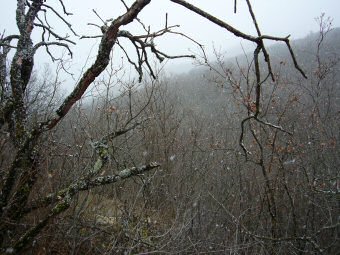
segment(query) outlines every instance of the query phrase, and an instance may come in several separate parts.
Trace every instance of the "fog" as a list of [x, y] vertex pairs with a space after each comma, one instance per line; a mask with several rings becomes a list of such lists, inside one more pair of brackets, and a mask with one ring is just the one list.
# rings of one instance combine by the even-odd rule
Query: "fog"
[[[340, 137], [340, 26], [337, 13], [339, 3], [329, 0], [249, 0], [189, 1], [217, 18], [209, 18], [230, 30], [223, 29], [175, 3], [181, 0], [118, 0], [114, 1], [18, 0], [18, 11], [14, 1], [7, 1], [0, 11], [0, 183], [0, 254], [261, 254], [338, 254], [340, 249], [339, 193]], [[196, 54], [189, 59], [170, 57], [184, 54]], [[250, 1], [256, 14], [258, 26], [250, 7]], [[234, 36], [239, 34], [255, 45]], [[335, 19], [331, 30], [329, 15]], [[130, 25], [122, 26], [128, 20], [134, 20]], [[21, 34], [17, 34], [16, 21], [19, 25]], [[67, 16], [63, 3], [72, 15]], [[290, 34], [291, 44], [285, 39]], [[134, 8], [125, 11], [134, 2]]]
[[[203, 45], [208, 56], [213, 56], [213, 48], [224, 52], [229, 56], [234, 56], [241, 53], [243, 48], [250, 50], [252, 45], [237, 38], [225, 30], [217, 26], [177, 4], [163, 0], [154, 0], [140, 13], [139, 18], [146, 26], [150, 26], [150, 31], [157, 31], [164, 28], [166, 13], [168, 13], [168, 25], [181, 25], [173, 31], [183, 33]], [[297, 1], [291, 0], [282, 1], [278, 0], [258, 0], [252, 2], [255, 13], [262, 33], [278, 36], [284, 36], [291, 35], [291, 40], [303, 37], [312, 31], [318, 31], [318, 26], [314, 19], [323, 13], [327, 16], [332, 17], [334, 27], [340, 26], [340, 21], [337, 17], [337, 11], [340, 7], [339, 0], [301, 0]], [[101, 17], [104, 21], [119, 16], [126, 9], [120, 1], [98, 0], [94, 2], [88, 1], [71, 1], [65, 2], [68, 11], [74, 14], [67, 17], [73, 28], [79, 36], [86, 35], [100, 35], [99, 29], [87, 24], [92, 23], [102, 25]], [[256, 31], [250, 17], [245, 1], [238, 1], [236, 15], [234, 11], [234, 1], [228, 0], [210, 1], [198, 0], [192, 2], [196, 6], [227, 22], [243, 32], [255, 35]], [[91, 60], [95, 54], [100, 39], [80, 39], [76, 36], [72, 36], [66, 26], [50, 14], [49, 20], [55, 30], [61, 35], [69, 34], [76, 45], [72, 45], [73, 57], [69, 71], [74, 74], [74, 81], [69, 83], [74, 83], [84, 66], [91, 64]], [[170, 55], [200, 53], [198, 47], [191, 41], [176, 34], [155, 39], [155, 43], [161, 50]], [[6, 1], [6, 8], [0, 9], [0, 31], [5, 31], [6, 35], [16, 32], [15, 17], [15, 1]], [[190, 68], [193, 61], [189, 59], [167, 61], [167, 68], [172, 72], [179, 72], [186, 71]], [[35, 61], [40, 66], [45, 63], [51, 63], [50, 59], [44, 50], [40, 50]], [[123, 28], [135, 34], [143, 33], [142, 26], [136, 22]], [[47, 3], [59, 10], [62, 10], [58, 3]], [[40, 39], [39, 30], [36, 34], [36, 41]], [[60, 49], [56, 49], [55, 55], [60, 56]], [[123, 56], [118, 53], [114, 53], [118, 59]], [[131, 5], [133, 1], [126, 1], [127, 5]], [[95, 15], [93, 9], [97, 12], [100, 18]]]

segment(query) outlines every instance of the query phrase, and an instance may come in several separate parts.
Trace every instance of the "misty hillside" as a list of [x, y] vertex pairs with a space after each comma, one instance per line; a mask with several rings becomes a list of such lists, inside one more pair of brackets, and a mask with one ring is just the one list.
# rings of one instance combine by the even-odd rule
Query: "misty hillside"
[[[50, 6], [43, 1], [17, 1], [16, 18], [13, 22], [19, 33], [0, 35], [0, 254], [76, 254], [110, 255], [150, 254], [311, 255], [339, 254], [340, 246], [340, 155], [340, 28], [329, 30], [332, 21], [321, 16], [319, 20], [321, 31], [291, 42], [292, 52], [288, 41], [265, 47], [261, 37], [250, 37], [234, 30], [236, 35], [256, 44], [257, 51], [234, 57], [217, 52], [213, 59], [197, 56], [198, 67], [186, 73], [172, 75], [152, 62], [192, 56], [168, 56], [159, 49], [158, 38], [165, 36], [183, 36], [194, 44], [186, 34], [175, 32], [178, 26], [172, 26], [173, 16], [164, 15], [165, 27], [156, 32], [144, 23], [146, 16], [139, 15], [147, 5], [163, 1], [136, 0], [130, 7], [122, 0], [121, 16], [107, 20], [105, 14], [93, 9], [98, 24], [89, 23], [97, 33], [80, 38], [94, 42], [84, 66], [79, 68], [79, 79], [68, 72], [79, 62], [71, 60], [73, 39], [79, 40], [67, 18], [69, 14], [61, 0]], [[178, 4], [231, 31], [230, 25], [196, 9], [187, 1], [168, 1]], [[41, 47], [56, 65], [39, 69], [34, 60], [41, 60], [36, 53]], [[64, 81], [63, 72], [75, 85], [69, 95], [63, 96], [60, 89], [70, 81]], [[48, 14], [61, 22], [69, 33], [58, 35], [59, 27]], [[246, 1], [251, 18], [255, 21], [250, 1]], [[135, 27], [134, 22], [141, 30], [141, 34], [135, 34]], [[265, 62], [264, 53], [269, 52], [270, 61]], [[179, 41], [174, 41], [174, 47], [181, 46]], [[234, 5], [236, 16], [237, 1], [231, 1]], [[211, 7], [218, 6], [217, 0]]]
[[[225, 114], [227, 112], [231, 113], [235, 111], [234, 104], [230, 103], [226, 99], [229, 89], [226, 80], [226, 73], [224, 77], [218, 75], [208, 67], [201, 66], [191, 70], [187, 73], [179, 75], [174, 75], [172, 83], [179, 97], [183, 97], [184, 100], [194, 112], [199, 110], [200, 114], [216, 114], [221, 113]], [[299, 63], [306, 73], [309, 73], [317, 67], [317, 48], [320, 37], [318, 33], [311, 33], [305, 37], [291, 42], [296, 56]], [[338, 81], [340, 77], [340, 67], [339, 63], [340, 49], [340, 28], [335, 28], [328, 32], [321, 43], [320, 52], [320, 59], [331, 64], [332, 74]], [[278, 43], [267, 48], [273, 65], [276, 69], [282, 69], [278, 66], [283, 63], [285, 66], [285, 71], [284, 75], [295, 77], [307, 85], [314, 78], [312, 74], [307, 80], [300, 79], [303, 78], [293, 66], [289, 52], [285, 44]], [[246, 65], [246, 59], [243, 55], [233, 58], [229, 58], [225, 55], [225, 60], [223, 64], [227, 69], [235, 69], [236, 61], [241, 65]], [[212, 63], [211, 65], [221, 72], [221, 63]], [[247, 55], [248, 60], [252, 59], [252, 52]], [[219, 119], [219, 116], [215, 116], [215, 119]], [[340, 93], [338, 89], [335, 93]], [[337, 87], [340, 87], [337, 81]], [[228, 111], [224, 110], [228, 107]]]
[[[340, 122], [340, 85], [339, 81], [340, 29], [336, 28], [325, 35], [314, 33], [291, 43], [298, 61], [309, 79], [304, 79], [292, 64], [291, 58], [285, 45], [276, 44], [268, 48], [276, 81], [267, 78], [263, 83], [260, 104], [259, 121], [253, 120], [256, 82], [251, 54], [229, 59], [226, 55], [184, 74], [166, 77], [156, 85], [148, 85], [140, 91], [139, 98], [148, 95], [152, 98], [145, 114], [151, 118], [151, 126], [142, 129], [138, 146], [135, 152], [144, 151], [141, 160], [159, 159], [163, 170], [156, 175], [148, 188], [149, 207], [164, 213], [160, 220], [158, 212], [149, 214], [162, 222], [163, 226], [153, 225], [153, 234], [163, 228], [169, 230], [169, 240], [160, 239], [158, 244], [167, 246], [166, 251], [175, 251], [188, 248], [188, 254], [200, 251], [207, 254], [211, 251], [236, 252], [232, 254], [304, 254], [304, 250], [311, 254], [335, 254], [339, 248], [338, 196], [339, 192], [340, 138], [339, 128]], [[267, 67], [263, 60], [261, 64], [262, 80], [266, 77]]]
[[[313, 57], [315, 59], [316, 51], [320, 37], [319, 33], [314, 33], [310, 32], [308, 35], [303, 38], [296, 40], [292, 41], [292, 45], [296, 52], [296, 54], [306, 60], [304, 62], [310, 61]], [[320, 50], [322, 57], [334, 57], [340, 51], [340, 47], [339, 43], [340, 39], [340, 28], [334, 28], [328, 32], [324, 37], [322, 44], [323, 44]], [[282, 44], [278, 44], [270, 47], [271, 52], [277, 57], [283, 57], [287, 55], [287, 49]]]
[[[40, 185], [36, 193], [63, 189], [67, 180], [77, 180], [79, 173], [88, 166], [94, 156], [93, 147], [98, 146], [99, 153], [105, 154], [106, 165], [102, 168], [101, 176], [108, 174], [117, 174], [120, 169], [156, 161], [161, 165], [160, 169], [150, 174], [141, 174], [131, 182], [123, 181], [118, 186], [110, 187], [103, 186], [79, 197], [80, 202], [69, 215], [70, 219], [62, 228], [69, 229], [67, 236], [80, 232], [79, 240], [90, 238], [95, 245], [85, 244], [80, 250], [92, 249], [98, 255], [114, 249], [116, 254], [123, 254], [127, 248], [136, 255], [151, 250], [177, 254], [179, 250], [186, 254], [208, 253], [227, 254], [320, 254], [321, 249], [327, 254], [335, 254], [339, 249], [338, 197], [339, 193], [340, 137], [339, 129], [340, 89], [339, 81], [340, 29], [335, 29], [328, 33], [317, 49], [321, 37], [316, 32], [292, 43], [299, 63], [309, 77], [305, 80], [292, 65], [292, 61], [284, 45], [276, 44], [269, 48], [275, 80], [266, 79], [262, 85], [259, 118], [253, 120], [256, 82], [251, 54], [235, 58], [219, 57], [220, 61], [210, 62], [185, 74], [167, 76], [155, 81], [146, 80], [142, 85], [132, 85], [123, 90], [121, 96], [113, 96], [111, 88], [104, 80], [105, 88], [88, 106], [80, 104], [46, 140], [52, 144], [44, 153], [53, 163], [53, 170], [43, 172], [47, 176], [53, 176], [53, 185]], [[50, 247], [57, 247], [60, 240], [67, 238], [56, 227], [52, 226], [49, 231], [57, 232]], [[262, 60], [261, 65], [262, 79], [266, 77], [266, 65]], [[92, 142], [101, 138], [109, 139], [107, 145]], [[65, 250], [72, 245], [64, 241]], [[98, 234], [92, 238], [94, 227]], [[131, 123], [136, 126], [130, 131]], [[44, 238], [39, 243], [47, 242]]]

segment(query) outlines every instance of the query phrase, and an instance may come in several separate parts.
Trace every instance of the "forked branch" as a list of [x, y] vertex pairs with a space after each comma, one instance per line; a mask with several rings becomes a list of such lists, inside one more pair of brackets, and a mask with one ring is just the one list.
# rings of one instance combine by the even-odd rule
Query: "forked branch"
[[[281, 37], [276, 37], [272, 36], [262, 35], [257, 21], [251, 5], [250, 0], [246, 0], [248, 8], [250, 14], [256, 30], [258, 36], [253, 36], [249, 34], [244, 33], [225, 22], [204, 11], [193, 5], [183, 0], [171, 0], [171, 1], [184, 7], [207, 19], [213, 23], [227, 30], [232, 33], [236, 36], [255, 43], [256, 45], [254, 52], [255, 78], [256, 76], [255, 101], [255, 108], [252, 113], [248, 111], [249, 116], [241, 122], [241, 133], [239, 143], [245, 154], [246, 158], [250, 153], [246, 148], [244, 144], [244, 126], [249, 120], [253, 119], [261, 124], [277, 129], [283, 132], [290, 133], [279, 126], [263, 121], [259, 118], [261, 103], [260, 104], [262, 90], [261, 86], [267, 79], [269, 75], [274, 82], [275, 78], [272, 69], [269, 55], [266, 49], [264, 44], [264, 40], [281, 41], [285, 43], [288, 49], [295, 67], [301, 74], [304, 78], [308, 78], [300, 66], [299, 66], [289, 41], [289, 36], [283, 38]], [[261, 73], [260, 69], [259, 54], [262, 52], [267, 65], [268, 74], [264, 80], [261, 79]], [[234, 12], [236, 12], [236, 7], [237, 3], [235, 0], [234, 5]]]

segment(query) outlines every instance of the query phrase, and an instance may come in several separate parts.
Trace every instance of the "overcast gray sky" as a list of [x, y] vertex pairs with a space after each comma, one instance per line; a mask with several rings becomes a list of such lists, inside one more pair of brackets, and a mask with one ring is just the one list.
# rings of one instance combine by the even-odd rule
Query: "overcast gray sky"
[[[253, 7], [263, 34], [268, 34], [278, 36], [285, 36], [291, 33], [291, 38], [295, 39], [305, 36], [311, 31], [317, 31], [318, 27], [314, 19], [322, 13], [333, 18], [334, 27], [340, 26], [338, 15], [340, 0], [252, 0]], [[213, 45], [224, 50], [231, 55], [240, 41], [224, 30], [182, 7], [167, 0], [152, 0], [150, 4], [140, 13], [139, 17], [146, 25], [150, 25], [152, 30], [158, 30], [164, 27], [165, 21], [166, 12], [169, 16], [168, 25], [182, 25], [177, 31], [185, 33], [204, 45], [209, 54]], [[70, 1], [64, 0], [66, 6], [74, 15], [69, 18], [78, 34], [100, 34], [86, 24], [90, 22], [100, 24], [100, 21], [92, 11], [94, 9], [105, 19], [114, 18], [121, 14], [124, 8], [119, 0], [74, 0]], [[233, 0], [194, 0], [188, 1], [243, 31], [255, 35], [255, 31], [244, 0], [238, 0], [238, 10], [236, 14], [233, 13]], [[188, 49], [197, 51], [195, 46], [188, 40], [169, 36], [156, 41], [157, 45], [167, 53], [172, 54], [179, 54], [188, 53]], [[0, 10], [0, 31], [6, 30], [6, 35], [16, 32], [15, 21], [15, 11], [16, 1], [10, 1], [0, 0], [4, 2], [1, 7], [7, 6]], [[74, 52], [74, 62], [71, 72], [78, 73], [90, 51], [91, 47], [96, 44], [96, 40], [81, 40], [73, 38], [78, 44], [72, 48]], [[63, 25], [55, 22], [54, 28], [62, 34], [66, 31]], [[42, 52], [36, 57], [39, 63], [49, 61]], [[139, 26], [129, 25], [125, 29], [129, 29], [134, 32], [141, 31]], [[49, 5], [58, 6], [58, 1], [46, 0]], [[133, 0], [125, 0], [128, 5], [132, 4]], [[172, 63], [179, 63], [182, 61], [175, 61]], [[95, 46], [92, 53], [95, 53]]]

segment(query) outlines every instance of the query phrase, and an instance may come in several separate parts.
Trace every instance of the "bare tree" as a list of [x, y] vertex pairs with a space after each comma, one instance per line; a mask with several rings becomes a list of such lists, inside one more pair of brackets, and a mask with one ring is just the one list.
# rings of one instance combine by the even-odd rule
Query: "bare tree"
[[[111, 52], [119, 37], [127, 37], [136, 48], [138, 59], [138, 65], [131, 62], [136, 68], [142, 77], [142, 65], [145, 64], [153, 76], [152, 70], [147, 58], [146, 48], [150, 48], [152, 52], [160, 61], [169, 56], [157, 50], [151, 39], [169, 32], [172, 28], [166, 26], [163, 30], [153, 33], [147, 30], [145, 35], [135, 36], [126, 31], [120, 30], [121, 27], [136, 20], [138, 14], [150, 1], [137, 0], [128, 8], [124, 14], [100, 27], [102, 32], [101, 40], [95, 61], [84, 74], [68, 97], [63, 101], [52, 116], [28, 126], [28, 110], [25, 101], [25, 95], [29, 85], [34, 65], [34, 56], [40, 48], [45, 47], [54, 60], [53, 56], [49, 50], [51, 46], [64, 47], [73, 55], [68, 45], [75, 43], [66, 36], [62, 36], [56, 33], [46, 20], [40, 19], [39, 13], [53, 13], [76, 35], [71, 26], [64, 17], [72, 14], [66, 11], [63, 1], [59, 1], [62, 12], [49, 5], [44, 1], [19, 1], [17, 3], [16, 17], [19, 35], [1, 36], [1, 126], [5, 140], [9, 138], [15, 149], [11, 157], [12, 162], [8, 164], [8, 168], [2, 173], [3, 177], [1, 188], [0, 210], [1, 214], [1, 241], [3, 251], [12, 252], [20, 252], [46, 225], [49, 221], [69, 207], [75, 194], [82, 190], [87, 190], [97, 186], [112, 183], [160, 166], [156, 163], [151, 163], [145, 166], [129, 168], [113, 176], [95, 177], [99, 171], [107, 161], [107, 156], [106, 144], [108, 139], [112, 139], [127, 132], [137, 125], [132, 123], [123, 130], [115, 131], [93, 145], [98, 154], [97, 160], [84, 176], [55, 194], [51, 194], [37, 201], [29, 201], [31, 192], [37, 181], [39, 162], [38, 148], [42, 135], [51, 130], [67, 115], [74, 104], [82, 97], [89, 86], [105, 69], [109, 62]], [[37, 223], [22, 229], [18, 224], [29, 212], [43, 206], [50, 208], [44, 217]], [[39, 28], [42, 32], [42, 39], [39, 43], [33, 44], [32, 31]], [[9, 71], [7, 64], [8, 54], [11, 49], [15, 50]], [[48, 41], [52, 37], [56, 41]]]
[[[61, 189], [48, 194], [41, 194], [38, 198], [34, 193], [41, 173], [43, 157], [42, 146], [44, 139], [56, 129], [58, 124], [66, 117], [80, 100], [93, 82], [109, 66], [111, 53], [115, 46], [123, 51], [127, 60], [135, 69], [141, 82], [145, 69], [151, 77], [157, 78], [148, 58], [152, 55], [161, 62], [166, 58], [195, 57], [191, 55], [170, 56], [156, 48], [153, 40], [167, 33], [182, 34], [171, 31], [177, 26], [168, 26], [167, 17], [164, 28], [153, 33], [136, 17], [152, 0], [137, 0], [129, 7], [122, 1], [126, 8], [125, 12], [119, 17], [105, 21], [99, 26], [101, 35], [95, 36], [83, 36], [82, 39], [100, 38], [100, 44], [93, 64], [84, 72], [71, 93], [59, 103], [52, 87], [50, 96], [51, 100], [45, 107], [51, 107], [54, 111], [39, 115], [35, 120], [30, 102], [38, 102], [39, 98], [26, 97], [32, 89], [34, 58], [38, 50], [45, 48], [52, 60], [57, 60], [50, 51], [51, 47], [64, 48], [72, 56], [70, 45], [76, 43], [68, 36], [59, 34], [50, 26], [46, 14], [54, 15], [76, 36], [71, 24], [67, 21], [68, 12], [62, 0], [58, 1], [60, 7], [54, 7], [42, 0], [17, 0], [16, 23], [20, 34], [8, 35], [2, 34], [0, 41], [0, 95], [1, 103], [0, 114], [1, 144], [11, 151], [3, 150], [0, 155], [7, 160], [1, 172], [0, 215], [1, 213], [0, 232], [1, 251], [9, 253], [21, 253], [32, 244], [34, 239], [54, 218], [67, 210], [78, 193], [100, 186], [114, 183], [143, 173], [160, 166], [153, 162], [120, 170], [116, 174], [100, 176], [101, 170], [106, 166], [110, 156], [108, 143], [113, 140], [126, 134], [141, 124], [138, 120], [139, 112], [134, 111], [130, 86], [128, 90], [130, 111], [124, 126], [120, 129], [114, 129], [91, 144], [96, 156], [89, 166], [84, 168], [81, 176], [63, 185]], [[206, 18], [211, 22], [244, 39], [255, 43], [254, 57], [256, 82], [252, 100], [255, 106], [241, 125], [242, 132], [240, 143], [246, 155], [250, 153], [244, 144], [243, 134], [245, 124], [253, 120], [258, 124], [284, 131], [282, 127], [261, 120], [260, 107], [262, 85], [268, 77], [275, 79], [269, 55], [264, 44], [264, 40], [272, 40], [286, 43], [296, 69], [305, 77], [304, 73], [298, 64], [287, 37], [277, 37], [262, 35], [258, 25], [249, 0], [246, 1], [257, 32], [256, 36], [248, 35], [185, 1], [179, 0], [171, 0], [171, 2], [178, 4]], [[140, 22], [145, 34], [135, 35], [121, 28], [132, 22]], [[119, 38], [129, 39], [135, 50], [136, 61], [129, 55]], [[262, 51], [267, 67], [267, 74], [264, 79], [260, 70], [259, 55]], [[31, 35], [36, 30], [41, 31], [41, 41], [34, 44]], [[37, 221], [31, 215], [38, 210], [42, 212]], [[43, 85], [34, 93], [41, 96]], [[273, 198], [267, 198], [270, 206], [274, 203]], [[257, 164], [263, 166], [263, 155]], [[9, 53], [12, 49], [14, 51], [11, 60]], [[191, 39], [195, 43], [202, 48], [200, 44]], [[164, 156], [170, 155], [165, 151]], [[260, 151], [262, 145], [258, 143]], [[235, 0], [235, 12], [237, 3]]]

